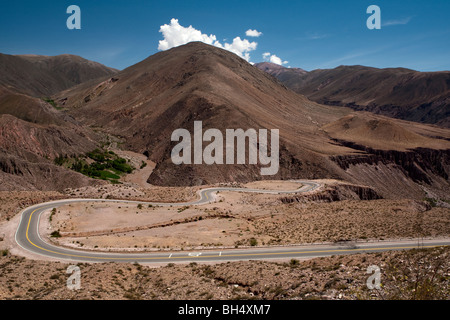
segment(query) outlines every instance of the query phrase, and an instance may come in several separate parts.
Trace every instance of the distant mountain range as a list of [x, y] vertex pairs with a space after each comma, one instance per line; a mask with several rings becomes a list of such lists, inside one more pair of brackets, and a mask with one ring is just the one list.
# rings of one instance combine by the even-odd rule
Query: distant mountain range
[[118, 70], [110, 68], [96, 62], [90, 61], [75, 55], [44, 56], [34, 55], [12, 55], [0, 54], [0, 86], [3, 86], [10, 90], [36, 97], [49, 96], [78, 84], [94, 79], [115, 74]]
[[274, 76], [289, 88], [320, 104], [349, 107], [359, 111], [369, 111], [375, 113], [405, 120], [434, 124], [445, 127], [450, 127], [450, 71], [436, 72], [419, 72], [402, 68], [379, 69], [361, 66], [341, 66], [334, 69], [316, 70], [309, 72], [299, 69], [291, 69], [265, 62], [255, 65], [260, 69]]
[[[266, 64], [258, 65], [263, 71], [232, 53], [203, 43], [195, 42], [158, 53], [122, 71], [118, 71], [71, 56], [65, 56], [61, 68], [39, 61], [48, 59], [30, 57], [6, 57], [11, 63], [2, 63], [10, 74], [1, 76], [0, 97], [0, 181], [3, 189], [31, 188], [52, 190], [95, 183], [92, 179], [54, 165], [52, 160], [61, 155], [75, 155], [89, 151], [100, 144], [100, 135], [109, 134], [123, 141], [123, 148], [147, 155], [157, 166], [147, 180], [151, 184], [169, 186], [206, 185], [227, 182], [245, 182], [264, 179], [320, 179], [331, 178], [344, 180], [373, 187], [383, 197], [402, 197], [423, 198], [426, 194], [423, 186], [437, 194], [448, 194], [450, 170], [450, 130], [444, 128], [390, 118], [345, 107], [317, 103], [289, 89], [287, 79], [308, 78], [316, 73], [297, 69], [288, 69]], [[280, 129], [280, 169], [277, 175], [268, 178], [260, 175], [260, 165], [174, 165], [171, 160], [171, 151], [175, 144], [170, 138], [173, 131], [180, 128], [193, 132], [194, 121], [202, 121], [204, 129]], [[67, 78], [57, 85], [52, 75], [45, 79], [40, 72], [26, 74], [22, 70], [35, 70], [36, 64], [58, 77]], [[357, 86], [357, 79], [347, 83], [347, 87]], [[67, 67], [73, 63], [82, 63], [77, 67]], [[275, 73], [280, 80], [276, 79], [266, 72]], [[375, 85], [369, 81], [368, 92]], [[72, 70], [81, 70], [77, 76]], [[407, 89], [402, 89], [405, 95], [409, 94]]]

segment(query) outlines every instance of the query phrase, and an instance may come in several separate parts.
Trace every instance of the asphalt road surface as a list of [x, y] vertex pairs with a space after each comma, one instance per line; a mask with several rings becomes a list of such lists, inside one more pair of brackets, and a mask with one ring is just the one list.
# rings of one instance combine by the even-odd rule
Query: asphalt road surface
[[[112, 253], [70, 249], [56, 246], [43, 240], [38, 232], [40, 217], [44, 211], [71, 203], [92, 202], [110, 202], [151, 204], [146, 202], [98, 199], [72, 199], [51, 202], [35, 205], [24, 210], [15, 236], [16, 243], [23, 248], [36, 254], [57, 259], [61, 261], [82, 262], [104, 262], [157, 263], [194, 262], [219, 262], [247, 260], [289, 259], [294, 258], [300, 259], [336, 255], [411, 249], [419, 247], [424, 248], [450, 245], [450, 239], [428, 240], [409, 240], [385, 242], [348, 242], [329, 244], [256, 248], [203, 250], [190, 252], [180, 251], [170, 251], [146, 253]], [[183, 203], [150, 203], [159, 206], [174, 206], [201, 205], [215, 201], [216, 192], [226, 191], [277, 194], [291, 194], [308, 192], [316, 190], [321, 185], [313, 181], [297, 180], [303, 185], [300, 189], [293, 191], [281, 191], [222, 187], [199, 190], [199, 200]]]

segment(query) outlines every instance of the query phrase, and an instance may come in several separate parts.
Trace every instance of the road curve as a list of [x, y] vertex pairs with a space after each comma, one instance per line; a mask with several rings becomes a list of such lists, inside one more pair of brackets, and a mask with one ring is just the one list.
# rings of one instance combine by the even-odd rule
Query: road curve
[[[275, 194], [293, 194], [313, 191], [320, 187], [319, 183], [313, 181], [295, 180], [303, 184], [300, 189], [293, 191], [282, 191], [219, 187], [203, 189], [198, 192], [199, 199], [191, 202], [179, 203], [154, 203], [134, 201], [102, 199], [69, 199], [44, 203], [32, 206], [23, 210], [20, 222], [15, 235], [15, 241], [20, 247], [33, 253], [62, 261], [83, 262], [103, 262], [156, 263], [189, 262], [195, 261], [200, 262], [217, 262], [248, 260], [282, 259], [297, 258], [306, 258], [367, 252], [376, 252], [417, 248], [418, 244], [417, 240], [388, 242], [362, 243], [348, 243], [321, 245], [313, 245], [281, 247], [234, 249], [220, 250], [205, 250], [194, 252], [178, 252], [124, 253], [97, 252], [59, 247], [42, 239], [39, 233], [39, 223], [41, 215], [44, 211], [71, 203], [92, 202], [110, 202], [151, 204], [161, 206], [172, 206], [203, 205], [214, 201], [216, 192], [227, 191]], [[450, 239], [443, 239], [439, 240], [427, 240], [420, 243], [421, 247], [430, 247], [446, 245], [450, 245]]]

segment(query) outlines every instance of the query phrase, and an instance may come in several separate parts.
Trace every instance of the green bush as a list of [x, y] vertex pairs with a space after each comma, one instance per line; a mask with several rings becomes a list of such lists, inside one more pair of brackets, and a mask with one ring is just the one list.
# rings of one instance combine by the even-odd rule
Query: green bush
[[55, 231], [51, 233], [51, 237], [53, 237], [57, 238], [61, 237], [61, 235], [59, 231]]
[[57, 103], [53, 100], [49, 98], [43, 98], [42, 100], [48, 103], [54, 107], [56, 109], [60, 110], [63, 108], [59, 107], [58, 107]]
[[258, 243], [257, 240], [258, 239], [252, 238], [250, 239], [249, 240], [250, 246], [257, 246]]
[[299, 260], [293, 259], [291, 259], [289, 264], [290, 264], [291, 267], [295, 267], [299, 265], [300, 264]]
[[54, 163], [57, 165], [62, 166], [67, 159], [67, 156], [64, 156], [64, 157], [62, 155], [58, 156], [56, 159], [55, 157]]
[[51, 222], [53, 217], [56, 213], [56, 208], [53, 208], [49, 217], [49, 221]]
[[[71, 169], [92, 178], [107, 180], [114, 184], [119, 184], [120, 175], [132, 173], [134, 169], [132, 166], [127, 163], [126, 159], [121, 158], [111, 151], [107, 151], [99, 149], [95, 149], [94, 151], [86, 153], [86, 156], [95, 161], [89, 165], [84, 159], [75, 158], [75, 162], [71, 165]], [[54, 161], [58, 163], [65, 163], [66, 158], [59, 157]]]

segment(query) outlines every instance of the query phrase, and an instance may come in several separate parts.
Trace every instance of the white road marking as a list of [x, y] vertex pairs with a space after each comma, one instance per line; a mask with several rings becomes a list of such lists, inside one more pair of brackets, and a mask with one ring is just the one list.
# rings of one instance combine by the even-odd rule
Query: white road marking
[[188, 256], [195, 257], [197, 257], [201, 255], [203, 253], [189, 253]]

